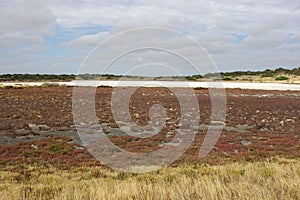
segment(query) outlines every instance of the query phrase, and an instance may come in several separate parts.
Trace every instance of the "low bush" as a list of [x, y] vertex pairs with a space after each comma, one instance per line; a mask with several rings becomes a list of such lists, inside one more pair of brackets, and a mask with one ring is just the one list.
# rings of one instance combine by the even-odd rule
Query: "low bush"
[[281, 77], [278, 77], [274, 80], [278, 81], [282, 81], [289, 80], [289, 78], [284, 76], [279, 76]]
[[233, 79], [229, 77], [225, 77], [221, 79], [224, 81], [232, 81]]

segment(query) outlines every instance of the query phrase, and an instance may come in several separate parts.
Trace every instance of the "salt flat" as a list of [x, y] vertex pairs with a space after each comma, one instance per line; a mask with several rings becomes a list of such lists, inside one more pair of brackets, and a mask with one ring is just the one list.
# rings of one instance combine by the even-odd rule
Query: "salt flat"
[[[71, 86], [100, 86], [123, 87], [185, 87], [189, 87], [196, 88], [200, 87], [205, 88], [235, 88], [245, 89], [268, 90], [283, 90], [300, 91], [300, 84], [294, 84], [272, 83], [264, 83], [242, 82], [196, 82], [174, 81], [105, 81], [83, 80], [75, 80], [77, 81], [65, 82], [51, 82], [51, 84], [55, 84]], [[0, 85], [7, 86], [11, 85], [14, 86], [20, 85], [21, 86], [41, 86], [47, 82], [4, 82], [0, 84]]]

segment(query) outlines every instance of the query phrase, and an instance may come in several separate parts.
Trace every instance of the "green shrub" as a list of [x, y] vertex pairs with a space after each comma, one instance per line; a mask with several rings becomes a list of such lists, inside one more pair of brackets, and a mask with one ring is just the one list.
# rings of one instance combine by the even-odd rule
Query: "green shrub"
[[267, 77], [274, 77], [275, 74], [273, 73], [265, 73], [261, 75], [262, 78]]
[[289, 80], [289, 78], [284, 76], [279, 76], [281, 77], [278, 77], [274, 80], [278, 81], [282, 81]]
[[195, 81], [196, 79], [196, 78], [192, 76], [188, 76], [185, 78], [189, 81]]
[[14, 89], [15, 87], [11, 85], [6, 85], [8, 86], [4, 86], [4, 89]]
[[291, 72], [293, 75], [300, 76], [300, 68], [295, 68], [291, 70]]
[[14, 85], [6, 85], [1, 88], [8, 89], [23, 89], [23, 87]]
[[42, 87], [57, 87], [61, 85], [57, 83], [56, 83], [44, 83], [43, 82]]
[[204, 77], [201, 75], [194, 75], [192, 76], [196, 79], [200, 79]]
[[232, 81], [233, 79], [229, 77], [225, 77], [221, 79], [224, 81]]

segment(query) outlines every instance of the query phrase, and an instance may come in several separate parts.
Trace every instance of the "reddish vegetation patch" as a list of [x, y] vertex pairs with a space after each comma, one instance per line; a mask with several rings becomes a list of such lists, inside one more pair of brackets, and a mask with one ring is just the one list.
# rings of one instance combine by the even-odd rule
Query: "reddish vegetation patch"
[[[226, 127], [235, 127], [239, 125], [245, 125], [249, 128], [243, 132], [224, 130], [213, 151], [204, 159], [198, 160], [199, 152], [206, 130], [199, 130], [193, 143], [188, 150], [174, 165], [183, 162], [198, 162], [221, 163], [238, 159], [253, 160], [279, 155], [286, 157], [300, 157], [300, 92], [294, 91], [266, 91], [231, 89], [227, 91], [227, 104]], [[72, 87], [28, 87], [21, 89], [0, 89], [0, 141], [4, 138], [18, 138], [40, 134], [32, 129], [31, 124], [50, 126], [48, 130], [73, 131], [74, 127], [72, 112]], [[120, 147], [132, 152], [149, 152], [161, 148], [160, 144], [171, 141], [179, 124], [181, 112], [179, 102], [169, 89], [163, 88], [138, 88], [130, 100], [130, 114], [133, 120], [140, 126], [145, 126], [150, 122], [149, 110], [153, 104], [163, 105], [167, 111], [167, 123], [159, 134], [142, 140], [132, 136], [110, 136], [110, 140]], [[14, 145], [0, 145], [0, 160], [1, 166], [10, 165], [36, 163], [44, 165], [60, 165], [65, 166], [88, 165], [100, 165], [87, 151], [76, 144], [70, 143], [70, 138], [51, 136], [27, 143], [22, 142]], [[111, 96], [114, 88], [101, 87], [96, 90], [96, 113], [100, 124], [104, 123], [113, 128], [118, 128], [111, 111]], [[209, 93], [208, 89], [195, 89], [200, 109], [200, 124], [209, 124], [211, 108]], [[21, 129], [29, 131], [17, 132]], [[184, 88], [181, 93], [186, 93]], [[107, 130], [106, 134], [111, 134]]]
[[41, 140], [28, 143], [20, 143], [16, 145], [10, 146], [0, 146], [0, 152], [1, 158], [0, 160], [1, 166], [7, 165], [11, 165], [16, 166], [22, 164], [36, 164], [44, 166], [66, 167], [66, 166], [99, 165], [101, 164], [96, 160], [83, 148], [78, 148], [78, 146], [68, 144], [69, 139], [56, 137], [56, 138], [43, 139]]

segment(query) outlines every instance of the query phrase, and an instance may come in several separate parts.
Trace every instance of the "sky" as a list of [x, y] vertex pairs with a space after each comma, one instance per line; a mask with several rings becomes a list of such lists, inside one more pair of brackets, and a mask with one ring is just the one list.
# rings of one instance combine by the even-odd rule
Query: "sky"
[[213, 1], [199, 0], [186, 1], [180, 0], [154, 0], [150, 1], [142, 0], [76, 0], [0, 0], [0, 73], [51, 73], [56, 74], [71, 73], [76, 74], [85, 72], [99, 73], [155, 75], [171, 75], [204, 73], [220, 71], [255, 70], [273, 69], [279, 67], [290, 68], [299, 67], [300, 59], [300, 1], [290, 0], [268, 0], [264, 1], [252, 0], [217, 0]]

